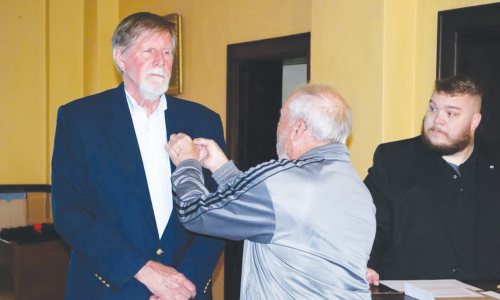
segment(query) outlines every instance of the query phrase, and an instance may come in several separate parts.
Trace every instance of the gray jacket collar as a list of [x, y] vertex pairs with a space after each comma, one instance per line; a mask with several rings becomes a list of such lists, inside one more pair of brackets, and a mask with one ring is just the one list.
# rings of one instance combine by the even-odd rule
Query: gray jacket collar
[[343, 154], [347, 155], [347, 159], [349, 156], [349, 150], [345, 144], [337, 143], [328, 144], [314, 148], [308, 151], [302, 155], [299, 159], [320, 158], [318, 157], [325, 158], [339, 158]]

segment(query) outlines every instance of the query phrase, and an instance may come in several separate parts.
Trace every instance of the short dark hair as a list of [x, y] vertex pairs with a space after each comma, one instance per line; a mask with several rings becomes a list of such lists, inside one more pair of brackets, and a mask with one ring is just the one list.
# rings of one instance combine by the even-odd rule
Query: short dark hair
[[[177, 39], [175, 29], [175, 25], [158, 15], [147, 12], [139, 12], [128, 16], [119, 23], [114, 32], [111, 40], [112, 44], [112, 49], [119, 48], [121, 52], [125, 53], [132, 47], [139, 36], [145, 32], [158, 33], [169, 33], [171, 38], [172, 47], [172, 51], [171, 55], [174, 56]], [[117, 67], [120, 74], [123, 74], [116, 63], [116, 59], [113, 52], [113, 59]]]
[[444, 93], [451, 96], [461, 95], [480, 96], [483, 94], [480, 88], [472, 79], [467, 76], [461, 75], [456, 75], [456, 76], [435, 80], [435, 93]]

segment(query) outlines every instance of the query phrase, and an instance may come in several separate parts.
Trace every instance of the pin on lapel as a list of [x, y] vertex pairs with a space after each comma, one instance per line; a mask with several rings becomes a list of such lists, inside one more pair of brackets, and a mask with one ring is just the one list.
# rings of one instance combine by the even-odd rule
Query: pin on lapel
[[494, 165], [490, 165], [490, 169], [494, 169]]

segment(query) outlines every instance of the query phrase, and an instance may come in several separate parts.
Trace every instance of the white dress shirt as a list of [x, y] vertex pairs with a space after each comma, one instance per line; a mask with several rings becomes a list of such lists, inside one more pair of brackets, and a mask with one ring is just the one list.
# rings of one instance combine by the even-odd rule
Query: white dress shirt
[[167, 132], [165, 120], [165, 111], [167, 107], [165, 94], [161, 96], [159, 106], [148, 118], [146, 113], [143, 108], [139, 106], [134, 98], [125, 90], [128, 106], [131, 114], [136, 135], [138, 142], [145, 171], [150, 195], [160, 240], [168, 221], [173, 208], [170, 177], [171, 173], [170, 162], [168, 154], [165, 148], [167, 141]]

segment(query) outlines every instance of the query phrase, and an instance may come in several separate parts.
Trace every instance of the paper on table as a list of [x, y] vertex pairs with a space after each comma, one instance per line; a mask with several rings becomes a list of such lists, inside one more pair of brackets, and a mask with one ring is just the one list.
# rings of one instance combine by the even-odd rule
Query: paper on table
[[492, 291], [488, 291], [486, 292], [481, 292], [481, 294], [483, 294], [493, 298], [500, 299], [500, 294], [497, 293]]
[[[457, 297], [484, 297], [481, 295], [470, 291], [472, 290], [477, 291], [483, 291], [475, 286], [468, 285], [456, 280], [451, 280], [447, 279], [445, 280], [407, 280], [407, 282], [415, 286], [426, 290], [432, 293], [436, 298]], [[404, 281], [396, 280], [382, 280], [379, 282], [397, 291], [404, 292]]]
[[404, 283], [405, 294], [419, 300], [435, 300], [435, 299], [432, 293], [424, 289], [419, 288], [409, 283], [405, 282]]

